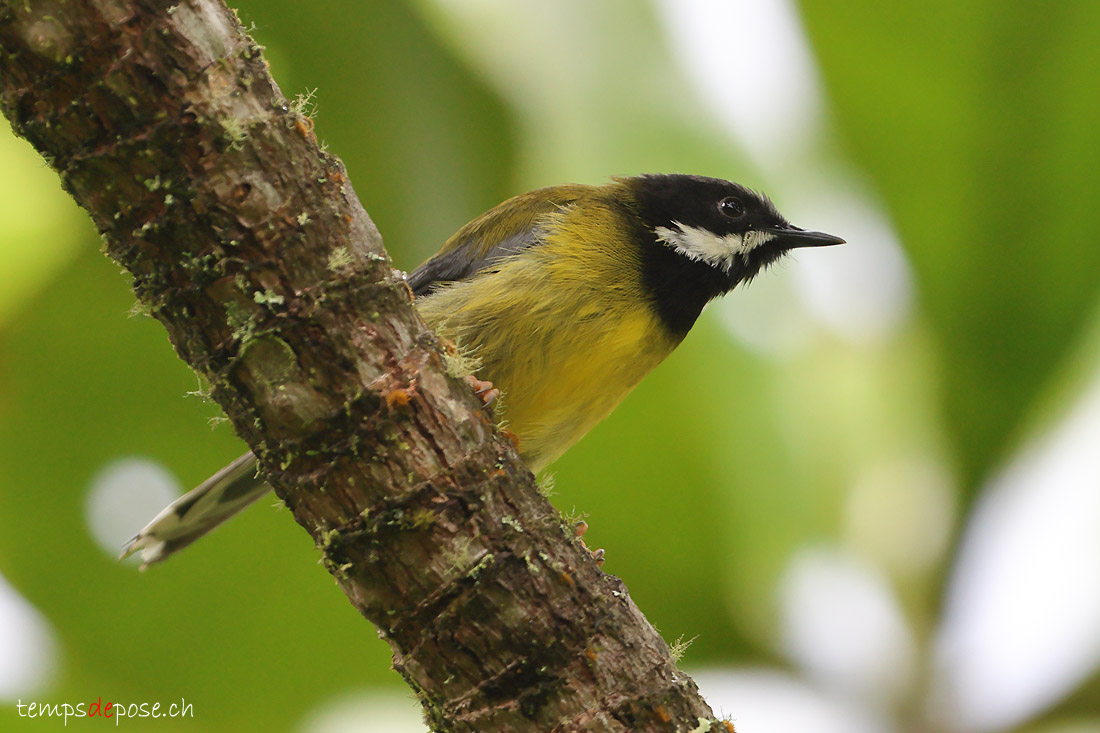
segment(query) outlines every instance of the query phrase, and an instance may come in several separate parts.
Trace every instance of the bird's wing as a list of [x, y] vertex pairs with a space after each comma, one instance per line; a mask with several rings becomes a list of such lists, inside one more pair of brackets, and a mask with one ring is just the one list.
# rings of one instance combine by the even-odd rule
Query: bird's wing
[[542, 233], [540, 225], [548, 216], [573, 206], [587, 187], [578, 185], [564, 185], [527, 193], [505, 201], [466, 225], [450, 238], [437, 253], [408, 275], [407, 282], [416, 297], [427, 294], [438, 285], [471, 277], [493, 262], [516, 254], [540, 242]]

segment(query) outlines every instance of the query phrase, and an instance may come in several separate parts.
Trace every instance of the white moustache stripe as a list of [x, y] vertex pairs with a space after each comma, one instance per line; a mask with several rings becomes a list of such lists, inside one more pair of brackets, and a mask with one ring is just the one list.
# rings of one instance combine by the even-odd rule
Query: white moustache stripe
[[654, 230], [657, 237], [690, 259], [708, 264], [728, 272], [733, 266], [738, 256], [745, 259], [752, 250], [775, 238], [775, 234], [757, 230], [751, 230], [743, 234], [718, 235], [705, 229], [694, 227], [686, 227], [678, 222], [673, 222], [674, 228], [658, 227]]

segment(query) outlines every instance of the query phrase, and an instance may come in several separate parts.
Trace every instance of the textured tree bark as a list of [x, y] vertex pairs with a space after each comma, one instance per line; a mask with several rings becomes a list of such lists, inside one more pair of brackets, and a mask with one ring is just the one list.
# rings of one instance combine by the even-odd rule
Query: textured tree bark
[[164, 325], [179, 355], [210, 383], [213, 396], [258, 456], [268, 479], [318, 545], [327, 566], [352, 602], [392, 646], [395, 667], [420, 696], [430, 724], [438, 730], [733, 730], [718, 721], [617, 578], [603, 574], [534, 486], [533, 478], [464, 383], [447, 375], [437, 339], [417, 317], [400, 273], [393, 270], [374, 226], [353, 192], [340, 160], [319, 150], [310, 120], [288, 103], [269, 74], [258, 48], [221, 0], [0, 0], [0, 107], [15, 129], [40, 151], [101, 231], [109, 255], [133, 274], [136, 295]]

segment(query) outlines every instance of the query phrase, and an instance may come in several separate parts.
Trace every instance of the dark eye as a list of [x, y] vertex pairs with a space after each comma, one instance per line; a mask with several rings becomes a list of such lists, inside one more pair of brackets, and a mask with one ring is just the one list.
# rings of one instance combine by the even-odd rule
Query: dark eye
[[727, 217], [734, 219], [741, 217], [745, 212], [744, 206], [740, 199], [733, 197], [728, 197], [718, 201], [718, 207], [720, 212]]

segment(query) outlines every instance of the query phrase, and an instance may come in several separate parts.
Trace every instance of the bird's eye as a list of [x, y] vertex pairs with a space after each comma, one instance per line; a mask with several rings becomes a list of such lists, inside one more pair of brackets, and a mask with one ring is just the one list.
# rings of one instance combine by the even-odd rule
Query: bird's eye
[[744, 206], [740, 199], [733, 197], [728, 197], [718, 201], [718, 207], [720, 212], [727, 217], [734, 219], [741, 217], [745, 212]]

